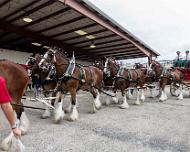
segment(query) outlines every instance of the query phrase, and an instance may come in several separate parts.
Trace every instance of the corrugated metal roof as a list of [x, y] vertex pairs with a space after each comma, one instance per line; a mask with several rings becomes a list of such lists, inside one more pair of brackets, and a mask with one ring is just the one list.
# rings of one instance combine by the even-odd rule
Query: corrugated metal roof
[[[5, 0], [0, 3], [0, 47], [30, 52], [44, 52], [43, 46], [58, 46], [63, 48], [70, 54], [75, 51], [76, 58], [85, 59], [99, 58], [101, 56], [114, 56], [119, 59], [142, 57], [149, 55], [158, 56], [159, 54], [141, 41], [120, 25], [100, 10], [87, 0], [71, 0], [67, 1], [59, 0], [18, 0]], [[28, 23], [23, 21], [24, 17], [32, 18], [32, 22]], [[42, 46], [38, 47], [31, 44], [32, 42], [36, 42], [42, 44]], [[84, 35], [80, 35], [75, 32], [81, 29]], [[90, 48], [91, 43], [95, 43], [96, 48]], [[92, 17], [88, 17], [90, 13]]]

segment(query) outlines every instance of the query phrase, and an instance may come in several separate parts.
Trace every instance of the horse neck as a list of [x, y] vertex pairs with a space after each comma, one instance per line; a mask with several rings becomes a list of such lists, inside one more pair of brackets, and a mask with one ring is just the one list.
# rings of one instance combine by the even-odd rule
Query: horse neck
[[56, 55], [56, 62], [54, 63], [56, 71], [57, 76], [59, 77], [63, 75], [66, 71], [69, 64], [69, 60], [68, 60], [61, 55]]

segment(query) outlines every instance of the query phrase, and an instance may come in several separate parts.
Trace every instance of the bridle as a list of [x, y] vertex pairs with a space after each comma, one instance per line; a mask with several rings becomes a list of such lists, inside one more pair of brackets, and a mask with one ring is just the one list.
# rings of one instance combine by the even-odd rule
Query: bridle
[[[110, 61], [113, 59], [107, 58], [106, 59], [104, 66], [104, 72], [109, 78], [111, 76], [111, 72], [109, 68], [108, 67], [108, 63], [113, 61]], [[114, 68], [118, 71], [119, 70], [117, 66], [118, 65], [114, 63], [116, 62], [113, 63]]]

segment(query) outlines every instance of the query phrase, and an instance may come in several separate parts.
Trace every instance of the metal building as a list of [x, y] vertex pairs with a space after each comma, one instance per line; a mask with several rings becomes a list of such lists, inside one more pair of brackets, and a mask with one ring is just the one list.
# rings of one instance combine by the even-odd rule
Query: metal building
[[87, 0], [0, 0], [0, 48], [8, 49], [33, 53], [43, 53], [45, 49], [51, 46], [57, 46], [63, 48], [70, 54], [75, 51], [76, 58], [83, 60], [90, 60], [97, 59], [103, 56], [112, 56], [118, 59], [124, 59], [144, 57], [158, 56], [159, 54], [133, 35], [128, 31], [109, 17]]

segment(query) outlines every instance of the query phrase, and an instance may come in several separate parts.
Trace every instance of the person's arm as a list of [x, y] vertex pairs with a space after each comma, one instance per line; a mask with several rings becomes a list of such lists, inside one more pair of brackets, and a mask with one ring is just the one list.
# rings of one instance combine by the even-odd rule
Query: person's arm
[[1, 107], [5, 115], [11, 126], [15, 125], [16, 119], [15, 118], [13, 109], [10, 103], [3, 103], [5, 104], [1, 104]]
[[4, 103], [0, 105], [2, 106], [1, 107], [5, 115], [11, 126], [13, 132], [15, 136], [20, 138], [21, 136], [21, 132], [19, 128], [18, 130], [18, 127], [16, 123], [16, 120], [13, 109], [10, 103]]

